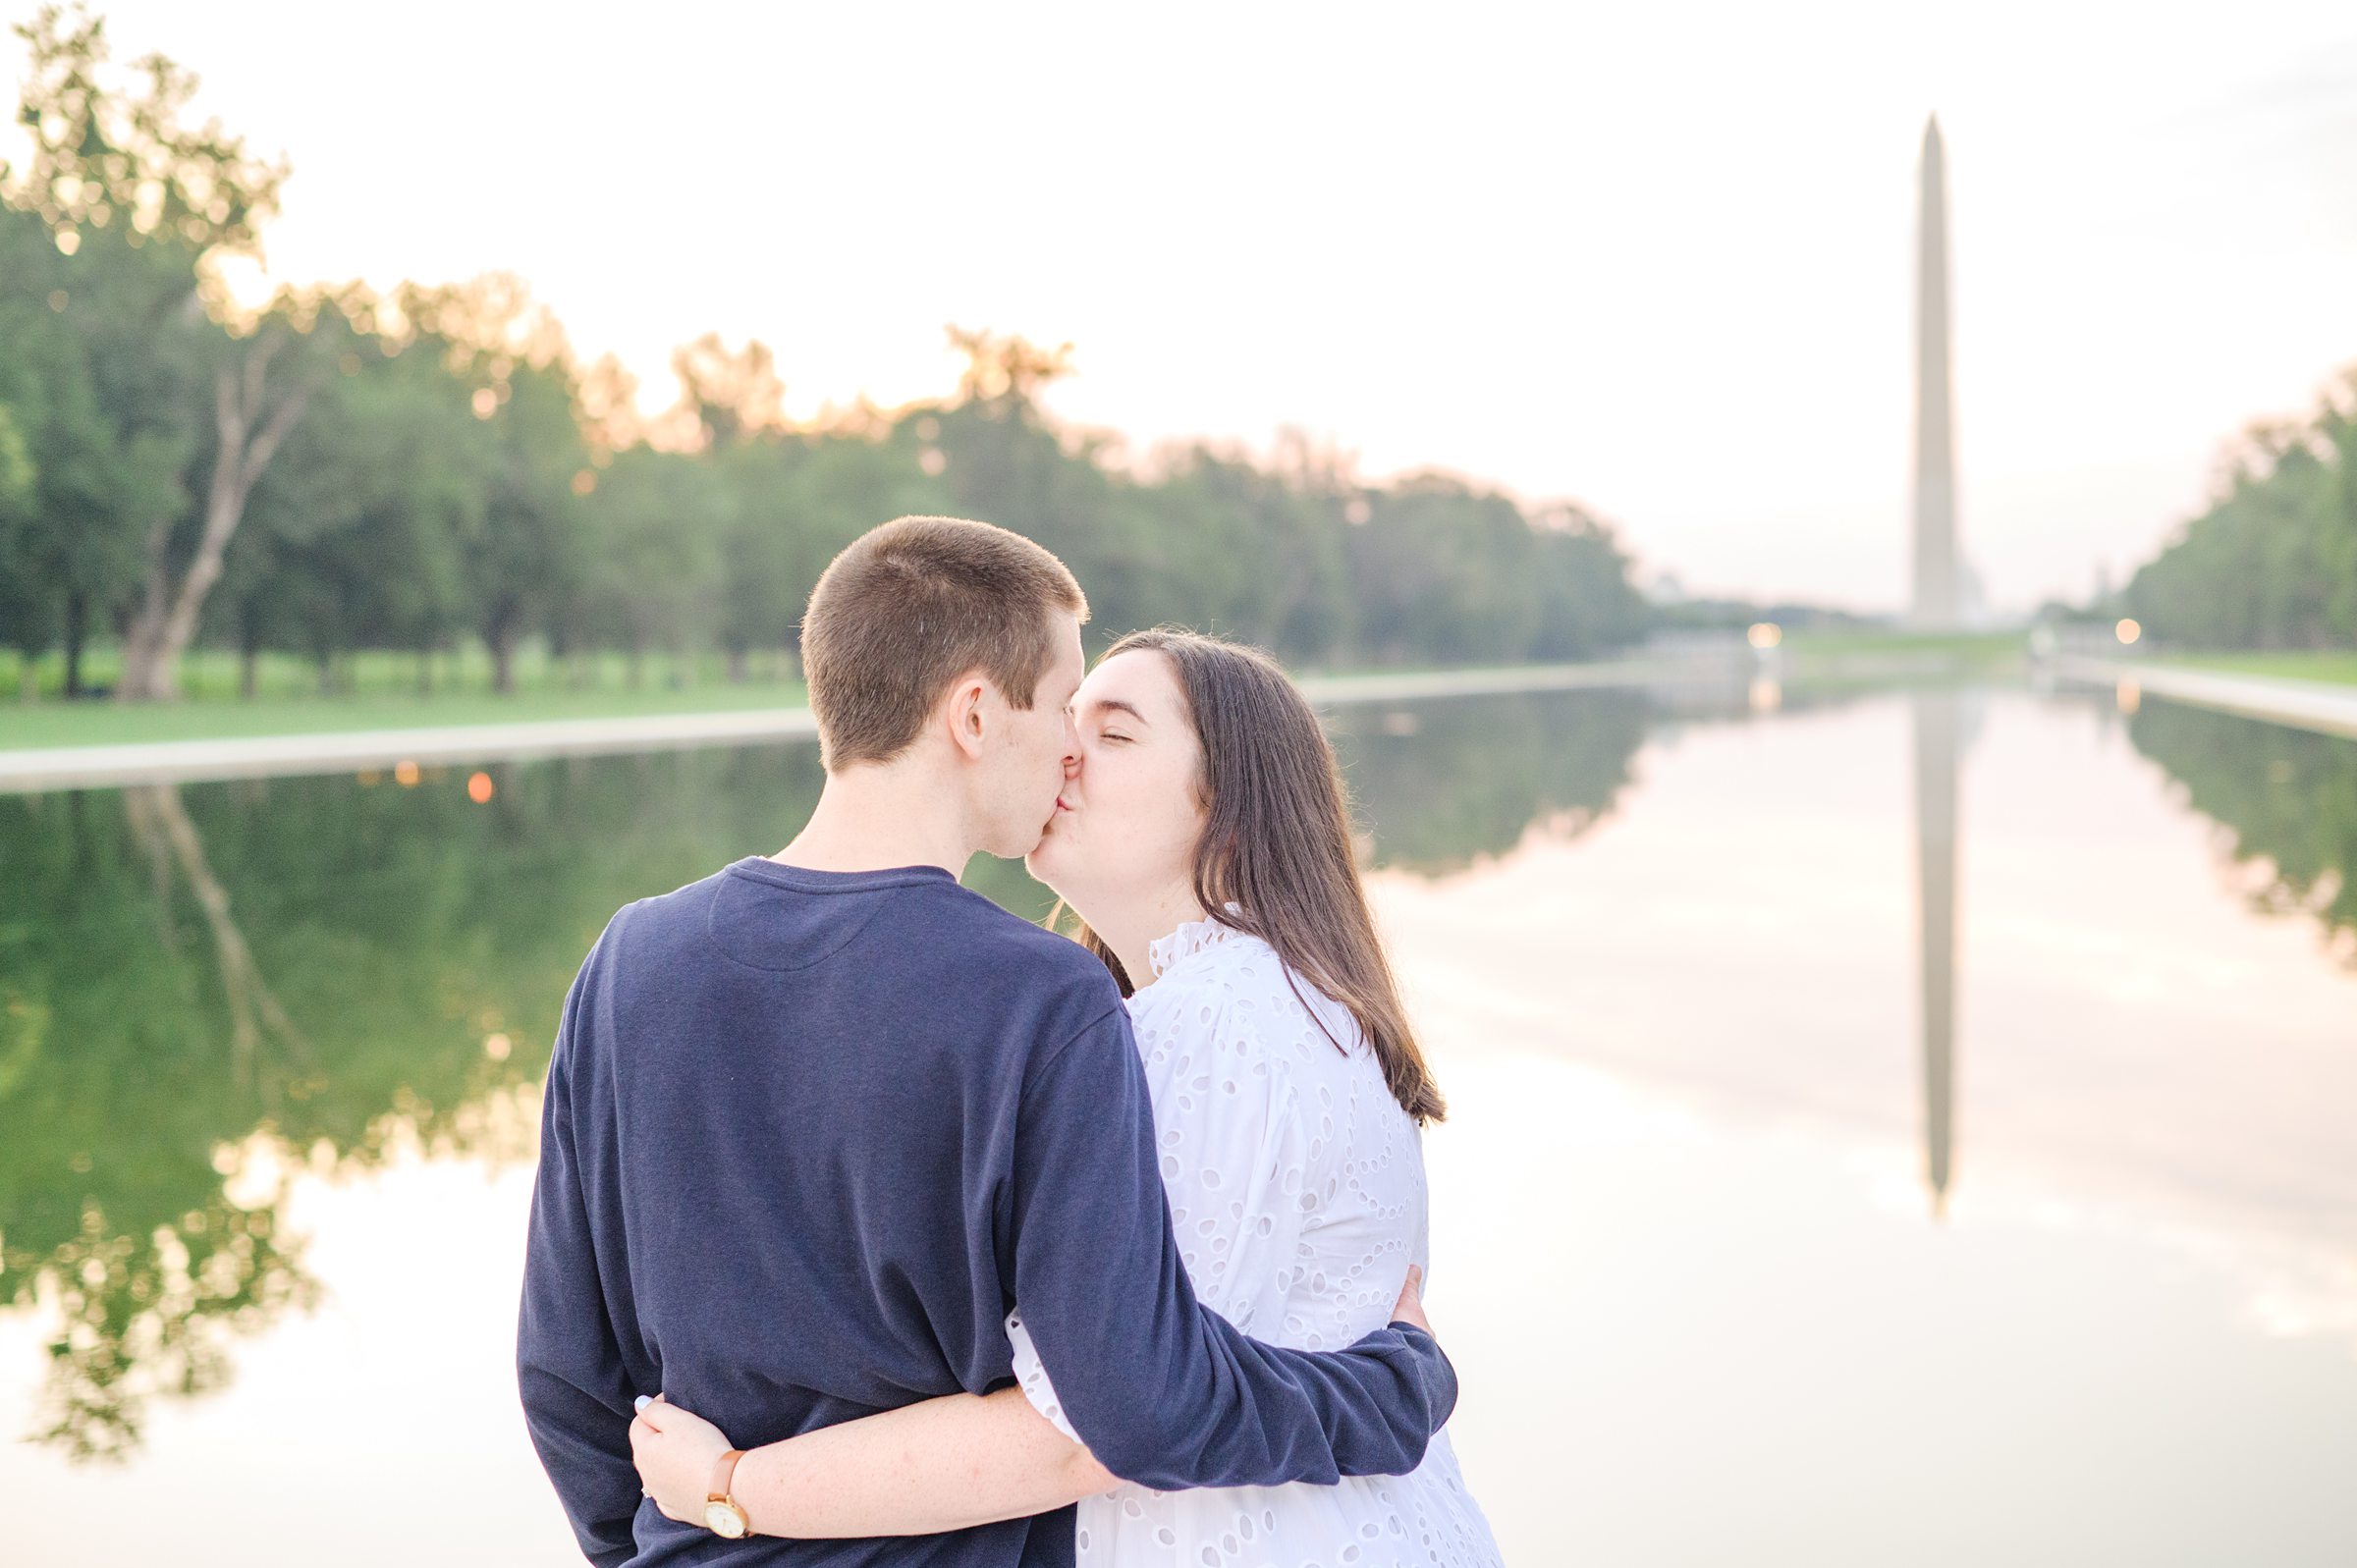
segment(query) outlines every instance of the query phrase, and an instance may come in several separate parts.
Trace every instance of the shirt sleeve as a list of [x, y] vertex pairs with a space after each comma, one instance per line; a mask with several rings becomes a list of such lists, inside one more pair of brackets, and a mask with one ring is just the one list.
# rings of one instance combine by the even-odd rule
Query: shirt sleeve
[[[1154, 1146], [1182, 1266], [1200, 1303], [1245, 1332], [1271, 1332], [1280, 1322], [1305, 1218], [1296, 1190], [1307, 1162], [1308, 1137], [1290, 1077], [1274, 1061], [1254, 1017], [1213, 1001], [1219, 1007], [1200, 1059], [1190, 1056], [1145, 1069], [1156, 1127]], [[1017, 1304], [1006, 1322], [1017, 1382], [1034, 1408], [1068, 1436], [1079, 1441]]]
[[574, 1112], [575, 1073], [596, 955], [594, 949], [568, 996], [544, 1094], [540, 1154], [531, 1206], [518, 1345], [518, 1376], [527, 1430], [586, 1557], [601, 1568], [626, 1561], [635, 1550], [632, 1522], [642, 1495], [628, 1440], [633, 1395], [599, 1270]]
[[[1430, 1335], [1393, 1325], [1333, 1355], [1283, 1350], [1257, 1343], [1197, 1301], [1180, 1257], [1156, 1150], [1152, 1108], [1125, 1016], [1118, 1007], [1034, 1066], [1023, 1090], [1014, 1169], [1014, 1291], [1036, 1362], [1053, 1371], [1052, 1397], [1073, 1432], [1116, 1476], [1160, 1489], [1337, 1481], [1341, 1475], [1403, 1474], [1414, 1468], [1456, 1399], [1454, 1374]], [[1264, 1115], [1253, 1139], [1271, 1136], [1272, 1118]]]

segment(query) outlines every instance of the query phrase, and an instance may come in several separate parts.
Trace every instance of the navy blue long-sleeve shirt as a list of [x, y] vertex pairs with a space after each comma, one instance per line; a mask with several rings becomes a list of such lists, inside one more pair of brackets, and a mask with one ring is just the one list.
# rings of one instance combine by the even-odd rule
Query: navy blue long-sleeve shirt
[[586, 1553], [594, 1563], [1069, 1564], [1073, 1550], [1070, 1509], [944, 1535], [860, 1541], [729, 1541], [665, 1519], [642, 1497], [626, 1437], [634, 1394], [661, 1392], [713, 1421], [743, 1448], [946, 1393], [982, 1393], [1013, 1380], [1004, 1318], [1017, 1302], [1075, 1430], [1114, 1474], [1159, 1487], [1265, 1485], [1410, 1471], [1455, 1402], [1454, 1374], [1428, 1335], [1395, 1325], [1333, 1356], [1263, 1347], [1197, 1304], [1179, 1259], [1155, 1160], [1150, 1102], [1120, 997], [1103, 965], [1074, 945], [1006, 913], [936, 868], [823, 874], [753, 858], [615, 916], [569, 993], [548, 1079], [520, 1325], [519, 1376], [530, 1433]]

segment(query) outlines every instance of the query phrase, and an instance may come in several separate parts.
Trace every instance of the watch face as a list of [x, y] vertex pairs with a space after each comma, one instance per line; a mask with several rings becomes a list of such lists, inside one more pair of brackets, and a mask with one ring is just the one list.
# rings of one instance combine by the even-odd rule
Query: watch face
[[730, 1501], [708, 1501], [706, 1508], [707, 1527], [720, 1536], [733, 1539], [740, 1538], [747, 1534], [747, 1522], [739, 1508]]

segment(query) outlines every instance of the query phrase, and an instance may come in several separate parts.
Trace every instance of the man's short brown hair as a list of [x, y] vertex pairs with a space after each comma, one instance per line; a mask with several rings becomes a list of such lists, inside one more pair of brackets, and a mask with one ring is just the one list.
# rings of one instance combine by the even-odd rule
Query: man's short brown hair
[[801, 627], [801, 649], [809, 699], [819, 729], [822, 763], [830, 769], [896, 758], [916, 739], [930, 711], [953, 681], [978, 670], [1018, 709], [1028, 709], [1056, 651], [1052, 615], [1060, 610], [1087, 620], [1086, 598], [1059, 558], [1028, 539], [989, 523], [940, 516], [904, 516], [870, 530], [835, 557], [813, 590]]

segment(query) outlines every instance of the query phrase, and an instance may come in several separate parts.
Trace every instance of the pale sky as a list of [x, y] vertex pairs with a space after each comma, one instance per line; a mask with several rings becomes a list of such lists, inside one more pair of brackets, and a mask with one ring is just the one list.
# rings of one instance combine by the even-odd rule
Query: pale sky
[[669, 350], [708, 330], [771, 344], [797, 413], [865, 394], [888, 405], [951, 389], [946, 321], [1074, 344], [1079, 375], [1049, 400], [1062, 416], [1151, 443], [1200, 434], [1264, 448], [1288, 423], [1355, 454], [1370, 477], [1440, 465], [1536, 499], [1575, 499], [1617, 523], [1643, 566], [1708, 589], [1896, 609], [1906, 588], [1916, 158], [1925, 115], [1940, 114], [1950, 170], [1961, 542], [2001, 607], [2087, 593], [2100, 563], [2120, 576], [2201, 505], [2221, 444], [2253, 417], [2301, 414], [2357, 347], [2357, 18], [2341, 0], [2262, 0], [2228, 9], [2050, 3], [1932, 8], [1806, 0], [1775, 7], [1260, 6], [759, 6], [693, 0], [630, 7], [414, 0], [391, 13], [273, 1], [119, 0], [103, 7], [123, 57], [159, 47], [204, 77], [203, 107], [296, 168], [267, 247], [275, 279], [450, 280], [503, 268], [526, 277], [587, 356], [614, 351], [667, 400]]

